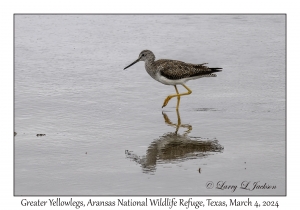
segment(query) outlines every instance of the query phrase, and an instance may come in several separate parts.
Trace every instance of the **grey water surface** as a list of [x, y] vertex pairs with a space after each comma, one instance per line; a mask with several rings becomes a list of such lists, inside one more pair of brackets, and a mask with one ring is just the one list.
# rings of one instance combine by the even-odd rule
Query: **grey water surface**
[[[285, 82], [285, 15], [14, 15], [14, 121], [16, 134], [14, 138], [14, 195], [203, 195], [286, 195]], [[174, 87], [161, 84], [151, 78], [145, 70], [143, 61], [123, 71], [124, 67], [136, 60], [140, 52], [146, 49], [153, 51], [157, 59], [171, 59], [198, 64], [207, 62], [209, 67], [223, 67], [216, 78], [203, 78], [187, 82], [187, 86], [194, 92], [190, 95], [181, 97], [179, 112], [175, 110], [177, 99], [173, 98], [165, 108], [161, 107], [166, 96], [176, 93]], [[178, 86], [180, 93], [186, 90]]]

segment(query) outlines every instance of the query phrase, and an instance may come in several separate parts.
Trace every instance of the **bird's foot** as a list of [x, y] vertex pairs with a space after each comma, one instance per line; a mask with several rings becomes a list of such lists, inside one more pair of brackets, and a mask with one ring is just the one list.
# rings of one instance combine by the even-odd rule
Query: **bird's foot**
[[163, 104], [162, 108], [166, 106], [171, 98], [171, 97], [168, 96], [165, 100]]

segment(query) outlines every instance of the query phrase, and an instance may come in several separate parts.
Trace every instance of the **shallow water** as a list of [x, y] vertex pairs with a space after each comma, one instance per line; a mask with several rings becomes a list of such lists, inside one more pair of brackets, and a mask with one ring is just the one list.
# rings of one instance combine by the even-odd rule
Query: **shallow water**
[[[285, 15], [280, 15], [15, 15], [15, 133], [15, 191], [15, 195], [285, 195], [286, 190], [285, 127]], [[216, 78], [203, 78], [188, 82], [187, 86], [194, 92], [190, 95], [181, 97], [180, 112], [176, 113], [176, 98], [172, 99], [165, 108], [161, 109], [165, 96], [176, 93], [173, 87], [160, 84], [151, 78], [144, 69], [144, 63], [140, 62], [123, 71], [124, 67], [133, 62], [144, 48], [153, 51], [157, 59], [165, 58], [194, 63], [208, 62], [209, 66], [223, 68]], [[271, 187], [251, 190], [256, 181], [258, 185]], [[179, 92], [186, 91], [180, 86]]]

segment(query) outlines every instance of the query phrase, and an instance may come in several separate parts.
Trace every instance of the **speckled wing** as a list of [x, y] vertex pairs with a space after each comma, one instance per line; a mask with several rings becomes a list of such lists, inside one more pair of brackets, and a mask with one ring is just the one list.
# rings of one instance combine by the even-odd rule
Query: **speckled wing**
[[157, 61], [156, 62], [157, 69], [159, 69], [162, 76], [163, 76], [171, 80], [176, 80], [185, 78], [202, 77], [200, 76], [207, 77], [215, 76], [217, 75], [211, 73], [221, 71], [220, 68], [210, 68], [204, 65], [208, 63], [198, 64], [191, 64], [179, 61], [173, 60], [166, 60], [162, 59]]

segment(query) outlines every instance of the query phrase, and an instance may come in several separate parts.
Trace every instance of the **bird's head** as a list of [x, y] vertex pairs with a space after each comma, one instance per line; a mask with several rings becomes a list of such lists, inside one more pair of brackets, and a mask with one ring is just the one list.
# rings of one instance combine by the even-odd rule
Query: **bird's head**
[[155, 59], [155, 57], [153, 53], [151, 52], [153, 51], [147, 50], [143, 50], [139, 55], [138, 59], [126, 67], [125, 66], [124, 70], [128, 68], [136, 63], [140, 61], [154, 61]]

